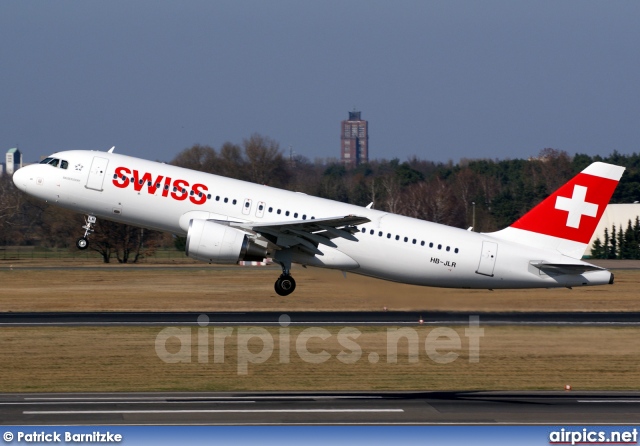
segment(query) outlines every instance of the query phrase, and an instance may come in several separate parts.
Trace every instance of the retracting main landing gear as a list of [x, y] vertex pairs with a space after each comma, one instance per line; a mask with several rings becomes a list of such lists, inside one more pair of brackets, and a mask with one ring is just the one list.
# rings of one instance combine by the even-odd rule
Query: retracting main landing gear
[[276, 251], [273, 257], [273, 260], [281, 265], [282, 269], [282, 273], [275, 283], [274, 289], [279, 296], [286, 296], [292, 293], [296, 287], [296, 282], [290, 274], [290, 272], [292, 261], [292, 254], [290, 249]]
[[81, 228], [85, 229], [85, 233], [83, 237], [79, 238], [76, 242], [77, 249], [84, 250], [88, 248], [88, 235], [94, 232], [93, 226], [96, 222], [96, 217], [92, 215], [88, 215], [85, 221], [85, 225]]
[[274, 288], [277, 294], [281, 296], [286, 296], [290, 294], [294, 291], [296, 287], [296, 283], [292, 276], [284, 273], [276, 280]]

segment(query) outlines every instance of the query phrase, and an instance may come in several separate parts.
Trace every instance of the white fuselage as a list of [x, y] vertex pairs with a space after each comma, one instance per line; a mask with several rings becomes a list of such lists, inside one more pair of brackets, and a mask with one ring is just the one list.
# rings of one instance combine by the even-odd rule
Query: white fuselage
[[566, 263], [569, 259], [558, 252], [540, 249], [493, 236], [311, 196], [113, 153], [85, 151], [66, 151], [51, 155], [67, 162], [67, 169], [42, 164], [27, 166], [14, 173], [14, 181], [20, 189], [47, 202], [82, 213], [127, 224], [185, 235], [188, 226], [183, 217], [187, 212], [208, 219], [241, 222], [283, 222], [351, 215], [366, 217], [372, 222], [358, 226], [357, 241], [335, 237], [336, 250], [354, 260], [354, 265], [332, 264], [328, 262], [327, 266], [388, 280], [418, 285], [463, 288], [520, 288], [592, 285], [609, 283], [611, 275], [608, 271], [592, 271], [581, 274], [549, 276], [532, 266], [531, 262]]

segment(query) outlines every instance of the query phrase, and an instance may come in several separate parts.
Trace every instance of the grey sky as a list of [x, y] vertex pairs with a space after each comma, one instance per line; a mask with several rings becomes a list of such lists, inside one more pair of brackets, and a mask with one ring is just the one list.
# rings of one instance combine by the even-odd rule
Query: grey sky
[[417, 157], [439, 161], [464, 158], [509, 158], [533, 156], [546, 147], [592, 154], [638, 151], [640, 136], [640, 2], [634, 1], [294, 1], [110, 1], [4, 1], [0, 3], [0, 60], [3, 72], [0, 87], [0, 151], [19, 145], [28, 161], [61, 149], [107, 149], [114, 145], [119, 153], [167, 161], [196, 142], [219, 148], [224, 141], [240, 142], [256, 131], [309, 158], [338, 157], [340, 122], [355, 105], [370, 124], [370, 150], [372, 158]]

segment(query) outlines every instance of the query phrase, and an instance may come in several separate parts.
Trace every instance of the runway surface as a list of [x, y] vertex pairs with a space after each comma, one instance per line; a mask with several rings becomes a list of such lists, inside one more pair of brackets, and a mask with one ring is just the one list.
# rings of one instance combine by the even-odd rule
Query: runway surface
[[47, 394], [0, 394], [0, 422], [5, 425], [111, 424], [225, 425], [248, 424], [254, 425], [307, 424], [355, 425], [376, 424], [572, 424], [635, 424], [640, 416], [640, 392], [611, 393], [597, 392], [581, 393], [563, 392], [392, 392], [368, 393], [151, 393]]
[[214, 313], [182, 312], [53, 312], [31, 313], [0, 313], [0, 326], [156, 326], [179, 325], [256, 325], [265, 326], [290, 325], [295, 326], [318, 325], [364, 326], [387, 325], [468, 325], [471, 318], [476, 318], [481, 325], [536, 325], [559, 326], [573, 325], [580, 326], [640, 326], [640, 312], [435, 312], [400, 312], [396, 311], [380, 312], [218, 312]]

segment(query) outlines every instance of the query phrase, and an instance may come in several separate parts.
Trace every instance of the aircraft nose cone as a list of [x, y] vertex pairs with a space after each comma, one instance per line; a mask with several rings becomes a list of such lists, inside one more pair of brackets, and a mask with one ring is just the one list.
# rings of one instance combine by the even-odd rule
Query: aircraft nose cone
[[25, 192], [26, 192], [28, 185], [29, 180], [29, 175], [27, 171], [26, 167], [23, 167], [14, 172], [12, 178], [14, 183], [17, 188]]

